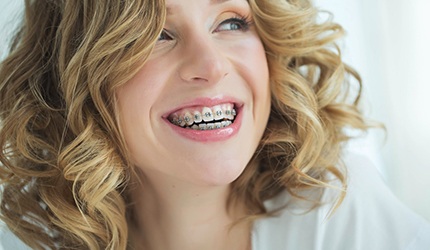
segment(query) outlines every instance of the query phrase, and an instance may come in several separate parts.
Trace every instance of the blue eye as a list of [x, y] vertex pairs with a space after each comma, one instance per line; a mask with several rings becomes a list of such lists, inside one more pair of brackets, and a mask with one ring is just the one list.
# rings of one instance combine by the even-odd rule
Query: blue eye
[[160, 41], [171, 40], [173, 39], [171, 35], [166, 31], [168, 30], [163, 29], [159, 36], [157, 40]]
[[217, 32], [222, 31], [235, 31], [237, 30], [242, 31], [246, 31], [248, 30], [250, 25], [250, 21], [246, 20], [248, 19], [244, 17], [233, 17], [235, 18], [230, 18], [225, 20], [219, 24], [215, 31]]

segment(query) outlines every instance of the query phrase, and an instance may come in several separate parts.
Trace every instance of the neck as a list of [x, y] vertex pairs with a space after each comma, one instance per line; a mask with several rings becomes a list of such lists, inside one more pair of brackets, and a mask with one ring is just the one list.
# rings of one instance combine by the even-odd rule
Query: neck
[[240, 205], [227, 209], [227, 200], [230, 189], [229, 185], [221, 186], [203, 186], [193, 185], [170, 178], [149, 178], [146, 175], [132, 193], [132, 198], [134, 202], [133, 217], [133, 228], [131, 228], [131, 237], [136, 249], [228, 249], [243, 250], [249, 248], [250, 230], [250, 224], [240, 223], [233, 226], [235, 222], [246, 214], [244, 207]]

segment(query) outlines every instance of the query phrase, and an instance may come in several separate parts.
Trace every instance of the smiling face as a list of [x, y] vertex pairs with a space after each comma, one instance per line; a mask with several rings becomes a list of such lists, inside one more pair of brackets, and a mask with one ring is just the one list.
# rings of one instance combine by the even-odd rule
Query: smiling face
[[252, 23], [250, 8], [246, 0], [215, 1], [211, 0], [166, 0], [167, 18], [166, 23], [153, 52], [148, 60], [131, 80], [117, 91], [121, 127], [133, 162], [149, 178], [157, 179], [167, 177], [198, 185], [222, 185], [229, 184], [241, 174], [255, 151], [265, 129], [270, 111], [270, 97], [268, 68], [264, 49]]

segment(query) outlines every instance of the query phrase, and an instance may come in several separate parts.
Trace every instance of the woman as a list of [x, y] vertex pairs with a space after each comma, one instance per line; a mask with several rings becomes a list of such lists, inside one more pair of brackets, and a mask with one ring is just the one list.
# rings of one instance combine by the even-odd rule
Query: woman
[[[329, 21], [320, 24], [315, 21], [317, 12], [308, 1], [215, 0], [201, 1], [178, 0], [104, 1], [71, 1], [27, 0], [24, 22], [14, 41], [10, 54], [1, 65], [0, 74], [1, 145], [2, 217], [12, 232], [33, 249], [354, 249], [407, 249], [423, 249], [429, 242], [423, 237], [430, 232], [428, 225], [397, 203], [374, 175], [365, 167], [368, 163], [356, 157], [342, 157], [341, 146], [349, 139], [344, 128], [368, 129], [357, 107], [361, 91], [351, 98], [348, 89], [361, 86], [359, 76], [342, 62], [335, 41], [342, 33], [341, 27]], [[386, 235], [370, 233], [368, 229], [374, 225]]]

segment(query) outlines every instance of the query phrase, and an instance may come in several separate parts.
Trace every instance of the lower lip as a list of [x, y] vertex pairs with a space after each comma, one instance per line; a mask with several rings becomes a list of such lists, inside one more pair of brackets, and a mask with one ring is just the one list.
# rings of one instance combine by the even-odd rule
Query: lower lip
[[218, 129], [208, 130], [200, 130], [188, 129], [177, 126], [170, 123], [166, 118], [165, 120], [167, 123], [175, 132], [188, 139], [201, 142], [214, 142], [226, 140], [232, 137], [237, 134], [240, 128], [242, 119], [242, 107], [237, 110], [238, 114], [235, 118], [233, 123], [227, 127]]

